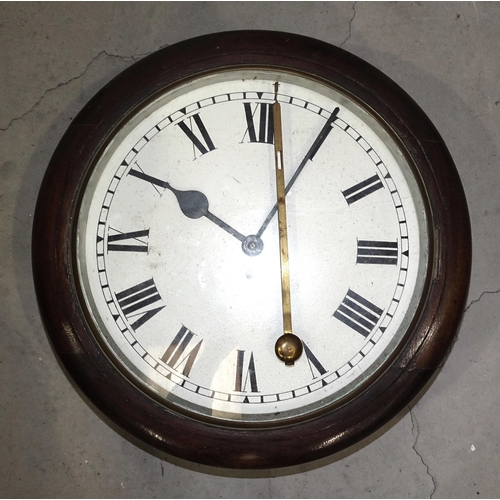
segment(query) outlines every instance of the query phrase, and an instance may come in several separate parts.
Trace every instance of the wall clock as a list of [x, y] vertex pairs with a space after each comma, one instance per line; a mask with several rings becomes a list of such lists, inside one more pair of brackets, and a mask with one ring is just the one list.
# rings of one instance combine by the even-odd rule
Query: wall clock
[[302, 463], [329, 455], [361, 440], [392, 418], [414, 398], [442, 362], [457, 331], [468, 289], [471, 255], [468, 212], [459, 177], [443, 141], [423, 112], [395, 83], [367, 63], [341, 49], [301, 36], [277, 32], [243, 31], [204, 36], [170, 46], [134, 64], [103, 88], [76, 117], [54, 153], [40, 191], [33, 231], [34, 278], [42, 316], [54, 347], [65, 369], [93, 403], [124, 430], [164, 452], [199, 463], [232, 468], [272, 468]]

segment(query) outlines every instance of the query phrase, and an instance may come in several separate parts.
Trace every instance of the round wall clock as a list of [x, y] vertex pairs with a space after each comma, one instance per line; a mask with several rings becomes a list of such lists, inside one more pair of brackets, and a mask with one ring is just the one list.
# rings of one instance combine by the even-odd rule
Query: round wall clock
[[460, 322], [469, 282], [471, 249], [468, 213], [459, 177], [443, 141], [423, 112], [395, 83], [367, 63], [339, 48], [301, 36], [277, 32], [245, 31], [210, 35], [172, 45], [134, 64], [103, 88], [75, 118], [52, 157], [39, 195], [33, 234], [34, 276], [41, 312], [56, 352], [74, 381], [101, 411], [130, 434], [167, 453], [199, 463], [232, 468], [267, 468], [287, 466], [325, 457], [359, 441], [390, 420], [416, 396], [446, 356]]

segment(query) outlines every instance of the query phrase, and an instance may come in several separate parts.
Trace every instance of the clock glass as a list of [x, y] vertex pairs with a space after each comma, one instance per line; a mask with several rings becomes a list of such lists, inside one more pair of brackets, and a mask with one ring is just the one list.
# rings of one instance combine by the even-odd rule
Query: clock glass
[[[190, 416], [228, 426], [271, 426], [307, 418], [346, 401], [378, 376], [404, 342], [406, 333], [417, 316], [425, 290], [429, 256], [429, 238], [424, 197], [414, 168], [390, 130], [378, 116], [346, 92], [301, 74], [278, 69], [254, 69], [250, 67], [205, 74], [168, 87], [127, 115], [97, 155], [81, 199], [76, 228], [77, 284], [93, 335], [114, 365], [128, 380], [159, 403]], [[294, 332], [302, 341], [303, 355], [289, 366], [275, 356], [275, 341], [283, 334], [282, 287], [276, 189], [273, 106], [276, 101], [280, 104], [286, 198], [291, 314]]]

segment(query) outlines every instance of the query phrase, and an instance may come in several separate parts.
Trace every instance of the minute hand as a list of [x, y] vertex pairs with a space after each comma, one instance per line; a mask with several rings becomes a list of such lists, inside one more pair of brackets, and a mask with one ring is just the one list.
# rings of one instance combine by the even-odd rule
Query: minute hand
[[[341, 108], [336, 107], [322, 128], [314, 142], [299, 165], [286, 187], [285, 190], [285, 194], [287, 194], [295, 182], [309, 160], [312, 160], [332, 129], [332, 124], [335, 120], [340, 109]], [[276, 203], [271, 210], [256, 235], [256, 236], [260, 238], [274, 216], [278, 209], [278, 203]]]

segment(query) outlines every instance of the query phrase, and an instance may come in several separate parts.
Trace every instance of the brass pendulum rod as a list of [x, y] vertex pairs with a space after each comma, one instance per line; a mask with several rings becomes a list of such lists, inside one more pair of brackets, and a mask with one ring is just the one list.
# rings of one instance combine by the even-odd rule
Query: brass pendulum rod
[[283, 334], [276, 343], [275, 348], [276, 355], [288, 365], [292, 365], [301, 355], [303, 348], [301, 340], [293, 334], [292, 321], [290, 287], [290, 281], [286, 208], [286, 199], [284, 169], [283, 140], [281, 106], [277, 98], [279, 83], [275, 82], [275, 101], [272, 108], [273, 114], [275, 165], [278, 215], [279, 237], [281, 278], [282, 300], [283, 326]]

